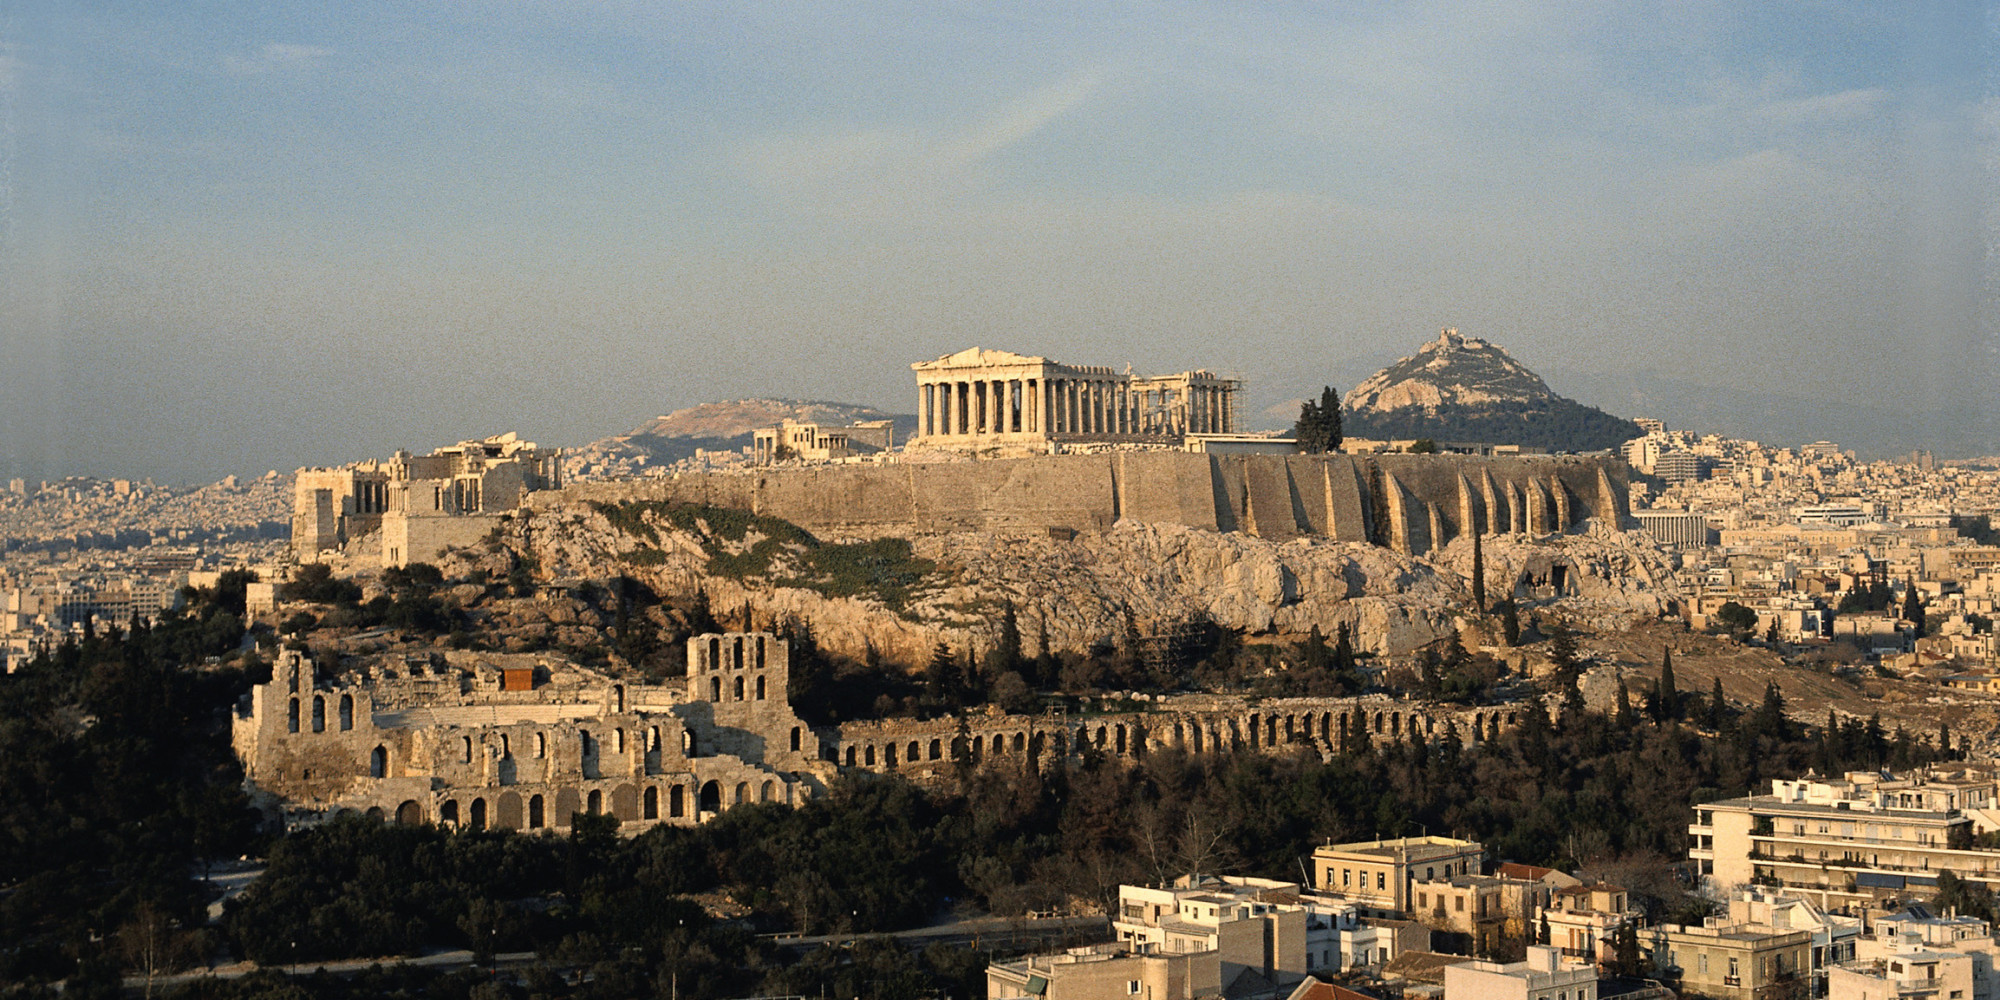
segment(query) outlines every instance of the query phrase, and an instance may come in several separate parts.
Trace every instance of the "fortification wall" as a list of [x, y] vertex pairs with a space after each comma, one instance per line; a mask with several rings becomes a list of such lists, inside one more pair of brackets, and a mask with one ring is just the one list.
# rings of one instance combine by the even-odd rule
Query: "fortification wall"
[[1570, 457], [1215, 455], [1173, 452], [1125, 452], [952, 463], [910, 463], [696, 474], [638, 481], [582, 483], [529, 496], [530, 507], [584, 499], [611, 502], [654, 500], [713, 504], [778, 517], [829, 538], [865, 538], [968, 531], [1039, 534], [1052, 529], [1100, 531], [1122, 518], [1223, 531], [1241, 531], [1276, 541], [1305, 534], [1379, 544], [1420, 555], [1478, 526], [1490, 532], [1559, 532], [1590, 516], [1621, 522], [1627, 518], [1626, 467], [1616, 460]]

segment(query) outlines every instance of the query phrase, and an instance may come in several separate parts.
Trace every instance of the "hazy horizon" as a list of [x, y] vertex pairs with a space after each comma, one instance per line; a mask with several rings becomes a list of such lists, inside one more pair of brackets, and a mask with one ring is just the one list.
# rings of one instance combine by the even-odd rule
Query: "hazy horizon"
[[93, 10], [36, 1], [9, 8], [0, 43], [0, 478], [84, 474], [192, 482], [381, 456], [508, 430], [549, 445], [580, 445], [698, 402], [753, 397], [823, 398], [909, 413], [916, 395], [909, 364], [976, 344], [1082, 363], [1241, 374], [1250, 414], [1332, 383], [1343, 390], [1449, 326], [1502, 345], [1562, 394], [1615, 413], [1788, 445], [1823, 436], [1878, 456], [1929, 446], [1943, 455], [2000, 454], [1994, 192], [2000, 188], [1999, 16], [1985, 4], [1502, 5], [1465, 9], [1217, 5], [1082, 7], [728, 4], [262, 5], [249, 12], [163, 6]]

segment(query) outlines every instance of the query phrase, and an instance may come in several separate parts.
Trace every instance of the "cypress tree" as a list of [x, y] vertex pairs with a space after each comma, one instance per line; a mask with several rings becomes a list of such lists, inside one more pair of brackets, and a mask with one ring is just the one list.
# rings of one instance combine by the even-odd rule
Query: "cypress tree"
[[1925, 633], [1925, 608], [1918, 590], [1915, 586], [1913, 577], [1906, 579], [1906, 592], [1901, 617], [1912, 623], [1916, 635], [1921, 636]]
[[1662, 722], [1679, 717], [1679, 697], [1671, 660], [1671, 648], [1663, 649], [1663, 657], [1660, 675], [1655, 694], [1654, 712], [1657, 720]]
[[1629, 730], [1636, 722], [1626, 682], [1621, 675], [1617, 683], [1614, 722], [1621, 730]]
[[1713, 679], [1712, 689], [1707, 710], [1706, 724], [1712, 729], [1719, 731], [1724, 722], [1727, 705], [1719, 676]]
[[1473, 541], [1472, 568], [1472, 591], [1475, 613], [1484, 614], [1486, 610], [1486, 598], [1481, 533], [1475, 525], [1472, 533]]
[[1503, 635], [1506, 645], [1511, 648], [1518, 646], [1520, 637], [1520, 625], [1517, 606], [1513, 600], [1509, 599], [1503, 602], [1504, 609], [1503, 618]]

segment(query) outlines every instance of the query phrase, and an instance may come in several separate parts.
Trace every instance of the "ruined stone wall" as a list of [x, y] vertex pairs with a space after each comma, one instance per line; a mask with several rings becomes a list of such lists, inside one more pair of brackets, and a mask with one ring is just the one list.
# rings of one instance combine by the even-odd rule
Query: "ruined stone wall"
[[[629, 834], [660, 823], [693, 824], [750, 801], [798, 804], [825, 789], [841, 771], [900, 772], [919, 782], [943, 779], [962, 767], [1062, 767], [1098, 754], [1133, 760], [1153, 752], [1310, 752], [1326, 758], [1356, 749], [1357, 729], [1373, 742], [1456, 736], [1471, 747], [1515, 726], [1522, 706], [1462, 707], [1383, 697], [1248, 700], [1226, 696], [1184, 696], [1151, 702], [1149, 710], [1067, 716], [988, 713], [953, 718], [854, 722], [815, 732], [798, 718], [787, 701], [788, 645], [769, 633], [726, 633], [690, 639], [688, 678], [679, 685], [634, 685], [536, 656], [460, 653], [404, 658], [324, 677], [301, 651], [282, 652], [270, 682], [254, 687], [234, 719], [232, 737], [250, 786], [297, 824], [348, 810], [389, 820], [525, 830], [569, 827], [573, 813], [611, 814]], [[509, 690], [503, 682], [509, 670], [534, 673], [533, 689]]]
[[[782, 679], [765, 687], [767, 697], [753, 708], [727, 696], [722, 704], [689, 695], [699, 678], [671, 687], [633, 685], [535, 657], [455, 653], [322, 677], [304, 653], [286, 650], [275, 665], [272, 682], [254, 687], [233, 722], [232, 740], [252, 789], [270, 795], [294, 822], [347, 810], [389, 819], [515, 829], [567, 828], [574, 812], [613, 814], [628, 833], [662, 822], [690, 824], [746, 801], [799, 803], [825, 788], [836, 768], [819, 760], [819, 743], [786, 704]], [[785, 648], [775, 637], [751, 635], [770, 649], [767, 667], [781, 679], [786, 672]], [[509, 667], [535, 675], [532, 690], [505, 690], [502, 679]], [[746, 636], [734, 635], [707, 638], [742, 644]]]
[[1625, 467], [1614, 460], [1568, 457], [1213, 455], [1172, 452], [1116, 452], [957, 463], [910, 463], [694, 474], [633, 482], [587, 483], [529, 496], [530, 506], [579, 499], [605, 501], [665, 500], [730, 507], [781, 518], [828, 537], [876, 537], [955, 532], [1042, 533], [1050, 529], [1101, 530], [1122, 518], [1249, 534], [1276, 540], [1308, 535], [1374, 543], [1421, 555], [1476, 527], [1492, 532], [1559, 533], [1592, 516], [1620, 523], [1628, 516]]
[[1518, 725], [1522, 705], [1466, 707], [1384, 697], [1271, 699], [1254, 703], [1228, 696], [1188, 696], [1156, 702], [1154, 710], [1074, 716], [993, 714], [923, 720], [881, 720], [843, 724], [823, 742], [828, 756], [844, 768], [901, 773], [916, 780], [939, 779], [961, 766], [1055, 767], [1093, 753], [1131, 759], [1168, 749], [1193, 754], [1256, 750], [1275, 753], [1302, 750], [1326, 757], [1355, 750], [1354, 726], [1365, 730], [1370, 743], [1412, 738], [1441, 739], [1453, 729], [1466, 747], [1479, 745]]

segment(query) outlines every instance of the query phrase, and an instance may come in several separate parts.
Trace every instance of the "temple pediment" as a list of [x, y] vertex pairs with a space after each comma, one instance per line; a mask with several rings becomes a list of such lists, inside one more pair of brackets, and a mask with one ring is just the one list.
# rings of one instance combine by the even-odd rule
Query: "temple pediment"
[[913, 370], [922, 371], [969, 368], [1050, 364], [1047, 358], [1039, 357], [1029, 357], [1006, 351], [987, 349], [975, 346], [955, 353], [942, 356], [932, 361], [916, 363], [912, 365]]

